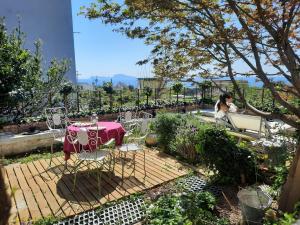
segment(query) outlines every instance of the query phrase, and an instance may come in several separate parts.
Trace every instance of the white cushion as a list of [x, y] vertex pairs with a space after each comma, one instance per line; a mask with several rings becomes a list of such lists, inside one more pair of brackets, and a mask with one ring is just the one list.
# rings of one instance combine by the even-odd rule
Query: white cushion
[[118, 149], [121, 151], [125, 152], [132, 151], [136, 151], [144, 149], [141, 147], [143, 146], [140, 146], [134, 143], [130, 143], [128, 144], [124, 144]]
[[89, 137], [87, 131], [87, 129], [85, 128], [80, 128], [77, 134], [77, 138], [79, 143], [82, 145], [87, 145], [89, 142]]
[[105, 157], [110, 153], [107, 151], [99, 150], [101, 151], [88, 152], [82, 151], [84, 152], [78, 153], [78, 156], [79, 160], [97, 161], [101, 161], [105, 159]]

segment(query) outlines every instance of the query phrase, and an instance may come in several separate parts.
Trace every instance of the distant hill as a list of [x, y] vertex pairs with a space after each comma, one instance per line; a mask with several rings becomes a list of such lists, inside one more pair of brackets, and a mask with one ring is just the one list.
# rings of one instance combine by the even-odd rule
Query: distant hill
[[105, 82], [109, 82], [112, 80], [114, 86], [120, 83], [122, 83], [128, 85], [132, 85], [135, 87], [137, 87], [137, 78], [133, 76], [122, 74], [116, 74], [112, 76], [92, 76], [88, 78], [83, 79], [79, 78], [78, 81], [78, 83], [89, 84], [95, 83], [97, 78], [97, 83], [98, 85], [102, 85]]

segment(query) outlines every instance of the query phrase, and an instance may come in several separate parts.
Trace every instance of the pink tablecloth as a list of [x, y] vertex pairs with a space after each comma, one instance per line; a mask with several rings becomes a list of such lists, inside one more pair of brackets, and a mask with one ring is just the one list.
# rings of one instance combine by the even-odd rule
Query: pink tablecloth
[[[105, 129], [99, 130], [99, 132], [98, 136], [100, 137], [101, 143], [98, 144], [103, 144], [110, 140], [112, 138], [114, 138], [116, 142], [116, 145], [121, 145], [126, 131], [125, 130], [120, 123], [112, 122], [99, 122], [96, 124], [100, 127], [105, 127]], [[65, 138], [64, 144], [64, 148], [65, 160], [68, 160], [70, 157], [71, 152], [75, 152], [74, 145], [69, 142], [67, 138]], [[72, 125], [67, 128], [67, 134], [65, 135], [68, 135], [68, 131], [77, 132], [79, 131], [80, 127], [72, 126]], [[96, 145], [95, 148], [96, 150]], [[78, 150], [77, 148], [76, 151]]]

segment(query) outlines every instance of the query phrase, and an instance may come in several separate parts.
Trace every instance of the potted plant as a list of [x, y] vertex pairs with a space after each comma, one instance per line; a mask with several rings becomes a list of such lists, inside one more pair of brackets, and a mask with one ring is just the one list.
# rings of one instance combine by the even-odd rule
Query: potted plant
[[152, 121], [150, 124], [149, 130], [150, 128], [150, 132], [147, 136], [145, 140], [145, 144], [150, 147], [154, 147], [157, 146], [158, 142], [157, 134], [155, 133], [154, 132], [154, 124]]

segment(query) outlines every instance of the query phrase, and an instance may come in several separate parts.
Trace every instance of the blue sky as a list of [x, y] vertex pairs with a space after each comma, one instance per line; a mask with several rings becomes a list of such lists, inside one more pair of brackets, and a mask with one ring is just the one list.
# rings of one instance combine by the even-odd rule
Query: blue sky
[[79, 33], [74, 33], [74, 39], [76, 62], [76, 66], [81, 78], [97, 75], [100, 76], [106, 76], [121, 73], [141, 77], [145, 77], [150, 76], [151, 72], [150, 66], [139, 66], [135, 65], [136, 62], [148, 56], [150, 52], [151, 48], [143, 44], [143, 40], [135, 40], [129, 39], [121, 34], [113, 32], [111, 26], [102, 24], [100, 20], [96, 20], [90, 21], [82, 15], [78, 16], [79, 8], [84, 5], [88, 6], [88, 3], [93, 2], [93, 0], [72, 0], [73, 22], [73, 28], [74, 32], [81, 32]]

